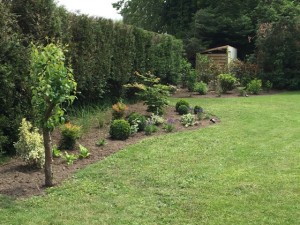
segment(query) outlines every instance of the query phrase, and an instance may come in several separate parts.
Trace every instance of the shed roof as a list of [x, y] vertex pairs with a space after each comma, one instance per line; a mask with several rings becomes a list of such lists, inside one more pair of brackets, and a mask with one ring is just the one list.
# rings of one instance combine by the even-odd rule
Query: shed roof
[[219, 51], [226, 50], [230, 47], [233, 48], [235, 48], [229, 45], [224, 45], [226, 46], [222, 46], [214, 48], [209, 49], [202, 52], [200, 53], [207, 53], [215, 51]]

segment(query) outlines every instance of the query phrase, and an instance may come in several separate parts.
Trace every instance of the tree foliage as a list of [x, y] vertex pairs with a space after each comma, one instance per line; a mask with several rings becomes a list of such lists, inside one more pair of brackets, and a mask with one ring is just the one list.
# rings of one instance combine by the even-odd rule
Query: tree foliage
[[40, 41], [44, 42], [46, 37], [59, 37], [59, 29], [60, 23], [59, 18], [56, 14], [56, 5], [54, 0], [34, 0], [36, 1], [28, 0], [15, 0], [11, 2], [11, 12], [18, 15], [18, 24], [21, 29], [23, 34], [30, 40]]
[[144, 29], [162, 33], [166, 31], [162, 19], [161, 21], [161, 16], [163, 12], [164, 7], [160, 7], [166, 2], [163, 0], [130, 0], [132, 1], [124, 0], [120, 0], [112, 5], [118, 10], [119, 10], [123, 18], [124, 23], [130, 24]]
[[64, 7], [57, 7], [54, 0], [14, 0], [1, 0], [0, 5], [0, 81], [1, 85], [0, 96], [0, 151], [13, 152], [13, 147], [12, 143], [17, 141], [18, 134], [17, 130], [22, 118], [27, 118], [33, 122], [33, 109], [31, 101], [30, 78], [30, 42], [46, 45], [52, 41], [58, 41], [63, 44], [67, 44], [69, 51], [65, 53], [65, 62], [72, 64], [74, 77], [78, 84], [78, 89], [77, 101], [85, 103], [99, 101], [110, 96], [120, 97], [123, 92], [122, 85], [134, 79], [132, 75], [135, 70], [144, 73], [150, 71], [161, 77], [167, 82], [177, 82], [181, 72], [181, 64], [183, 48], [182, 42], [167, 34], [158, 34], [121, 23], [117, 23], [106, 19], [87, 16], [68, 12]]
[[72, 70], [65, 66], [65, 57], [62, 49], [54, 44], [49, 44], [45, 47], [32, 45], [31, 60], [31, 70], [30, 72], [32, 84], [32, 103], [34, 107], [36, 116], [43, 131], [45, 154], [45, 186], [53, 186], [52, 175], [52, 154], [50, 142], [50, 131], [54, 129], [54, 127], [63, 122], [64, 109], [62, 104], [66, 102], [72, 103], [75, 98], [76, 83], [73, 77]]
[[20, 29], [17, 23], [16, 16], [11, 13], [10, 8], [11, 6], [9, 1], [0, 1], [0, 81], [1, 86], [0, 93], [0, 153], [6, 151], [9, 153], [13, 153], [13, 142], [17, 141], [18, 129], [20, 122], [23, 117], [30, 117], [30, 99], [30, 91], [28, 87], [29, 56], [29, 52], [23, 44], [24, 37], [19, 33]]
[[[169, 0], [161, 1], [131, 0], [123, 0], [114, 5], [124, 17], [124, 22], [157, 32], [167, 32], [179, 38], [183, 39], [187, 57], [193, 65], [196, 59], [196, 53], [201, 51], [206, 48], [227, 45], [236, 46], [240, 59], [247, 59], [249, 55], [256, 55], [260, 66], [264, 73], [261, 75], [264, 80], [270, 80], [274, 82], [274, 87], [299, 89], [300, 85], [298, 76], [299, 72], [299, 14], [300, 1], [288, 0], [275, 1], [265, 0], [226, 0], [222, 1], [208, 0], [185, 0], [173, 1]], [[265, 25], [269, 26], [263, 35], [260, 34]], [[143, 18], [141, 22], [138, 18]]]
[[281, 2], [272, 2], [270, 9], [267, 9], [266, 4], [260, 4], [257, 10], [265, 10], [269, 18], [262, 18], [263, 23], [259, 27], [257, 35], [258, 36], [256, 44], [258, 52], [258, 61], [263, 70], [262, 79], [271, 81], [276, 88], [300, 89], [300, 45], [299, 41], [300, 31], [300, 5], [294, 2], [284, 1]]
[[35, 114], [39, 120], [40, 125], [49, 129], [52, 129], [59, 124], [63, 122], [63, 116], [64, 112], [62, 104], [66, 102], [71, 103], [75, 98], [76, 83], [73, 77], [72, 70], [65, 66], [65, 57], [62, 49], [54, 44], [49, 44], [45, 47], [32, 45], [31, 62], [31, 67], [32, 97], [32, 103], [35, 109]]

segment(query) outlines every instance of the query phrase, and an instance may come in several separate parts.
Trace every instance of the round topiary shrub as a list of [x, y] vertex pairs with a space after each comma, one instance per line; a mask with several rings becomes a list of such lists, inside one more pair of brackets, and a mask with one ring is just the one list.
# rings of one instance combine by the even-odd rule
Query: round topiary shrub
[[128, 118], [128, 121], [130, 125], [134, 125], [136, 122], [138, 125], [138, 131], [144, 131], [146, 124], [146, 118], [145, 116], [140, 114], [136, 112], [132, 112]]
[[189, 107], [189, 103], [187, 101], [183, 100], [179, 100], [176, 104], [175, 108], [177, 113], [178, 111], [178, 110], [181, 105], [185, 105], [185, 106]]
[[111, 125], [110, 127], [110, 131], [109, 132], [112, 139], [121, 140], [126, 140], [130, 135], [130, 124], [126, 120], [122, 119], [118, 120], [114, 120]]
[[178, 109], [178, 113], [181, 115], [183, 115], [188, 114], [189, 110], [189, 107], [185, 105], [180, 105]]
[[196, 105], [194, 108], [194, 114], [203, 113], [203, 108], [199, 106]]

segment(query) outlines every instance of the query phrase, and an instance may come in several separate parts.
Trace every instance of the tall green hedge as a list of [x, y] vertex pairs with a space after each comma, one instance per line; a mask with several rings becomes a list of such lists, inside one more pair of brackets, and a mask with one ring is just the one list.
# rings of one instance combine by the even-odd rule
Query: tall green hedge
[[16, 130], [21, 120], [22, 116], [30, 117], [30, 93], [28, 89], [28, 77], [29, 55], [28, 48], [23, 44], [24, 40], [20, 32], [20, 28], [17, 23], [16, 18], [17, 17], [10, 12], [10, 5], [5, 2], [0, 2], [0, 80], [0, 153], [8, 149], [13, 153], [12, 141], [16, 141], [17, 135]]
[[78, 84], [78, 102], [88, 102], [98, 101], [105, 97], [112, 96], [119, 97], [122, 93], [122, 85], [132, 81], [134, 70], [143, 73], [150, 71], [159, 77], [166, 83], [177, 84], [180, 78], [183, 49], [182, 42], [167, 34], [158, 34], [110, 20], [71, 13], [62, 7], [58, 7], [54, 0], [0, 0], [0, 81], [1, 85], [0, 96], [0, 151], [7, 150], [12, 152], [12, 142], [16, 140], [17, 129], [22, 117], [31, 117], [31, 98], [29, 73], [30, 53], [30, 43], [44, 44], [58, 41], [68, 46], [67, 61], [74, 70], [74, 77]]
[[158, 34], [123, 24], [124, 23], [98, 18], [93, 18], [83, 15], [73, 15], [69, 20], [71, 29], [70, 52], [70, 59], [74, 72], [75, 78], [78, 83], [78, 88], [80, 92], [79, 99], [88, 99], [91, 101], [97, 100], [105, 95], [120, 95], [122, 91], [122, 85], [127, 83], [133, 79], [134, 70], [142, 73], [150, 71], [167, 83], [177, 84], [179, 80], [183, 50], [182, 42], [169, 35], [162, 34]]

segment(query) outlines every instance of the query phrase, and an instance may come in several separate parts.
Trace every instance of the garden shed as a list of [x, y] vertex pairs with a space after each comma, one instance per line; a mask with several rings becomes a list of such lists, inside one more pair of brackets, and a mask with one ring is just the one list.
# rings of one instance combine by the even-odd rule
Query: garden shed
[[209, 57], [208, 58], [212, 59], [214, 62], [223, 67], [229, 65], [229, 63], [235, 59], [237, 59], [237, 49], [231, 46], [227, 45], [225, 46], [223, 46], [210, 49], [201, 52], [201, 55], [205, 55]]

